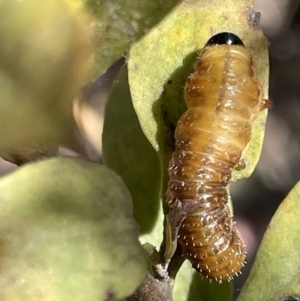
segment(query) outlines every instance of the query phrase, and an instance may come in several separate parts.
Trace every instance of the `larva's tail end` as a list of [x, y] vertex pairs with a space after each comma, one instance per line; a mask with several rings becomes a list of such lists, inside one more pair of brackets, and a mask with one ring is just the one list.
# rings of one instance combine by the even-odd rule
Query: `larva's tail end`
[[237, 277], [242, 274], [241, 269], [241, 268], [245, 267], [246, 263], [245, 258], [243, 258], [241, 262], [237, 263], [233, 268], [232, 265], [230, 269], [225, 268], [221, 270], [211, 271], [207, 271], [204, 269], [198, 269], [194, 264], [193, 267], [194, 268], [205, 277], [209, 279], [214, 280], [219, 283], [226, 281], [230, 282], [231, 281], [236, 277]]
[[199, 263], [192, 262], [193, 269], [194, 268], [205, 277], [216, 281], [220, 283], [224, 281], [231, 281], [237, 276], [241, 274], [241, 269], [245, 266], [246, 262], [245, 260], [246, 258], [245, 246], [240, 238], [239, 238], [237, 242], [230, 248], [226, 250], [222, 255], [222, 259], [218, 260], [213, 256], [214, 258], [209, 259], [209, 257], [204, 260], [206, 262], [197, 262]]

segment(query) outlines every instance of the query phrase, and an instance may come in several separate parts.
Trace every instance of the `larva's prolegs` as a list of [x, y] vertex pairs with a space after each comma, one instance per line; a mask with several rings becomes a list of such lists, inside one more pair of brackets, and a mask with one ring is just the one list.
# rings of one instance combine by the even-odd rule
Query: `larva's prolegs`
[[244, 169], [246, 168], [246, 164], [244, 159], [242, 159], [235, 165], [234, 169], [239, 171]]
[[245, 261], [245, 255], [244, 244], [234, 224], [228, 205], [228, 186], [233, 168], [240, 167], [243, 161], [243, 154], [251, 138], [251, 126], [261, 109], [268, 108], [271, 102], [262, 99], [262, 88], [255, 78], [253, 69], [251, 56], [247, 53], [241, 40], [232, 33], [222, 33], [214, 36], [208, 41], [198, 60], [195, 64], [195, 71], [187, 80], [184, 91], [184, 95], [188, 110], [180, 117], [175, 133], [175, 150], [169, 165], [169, 181], [167, 195], [167, 201], [171, 211], [179, 204], [184, 208], [189, 208], [185, 213], [178, 230], [178, 243], [184, 257], [189, 260], [194, 268], [205, 276], [219, 281], [230, 280], [239, 272]]
[[268, 99], [263, 99], [261, 105], [261, 110], [262, 110], [266, 109], [271, 108], [272, 105], [272, 101]]

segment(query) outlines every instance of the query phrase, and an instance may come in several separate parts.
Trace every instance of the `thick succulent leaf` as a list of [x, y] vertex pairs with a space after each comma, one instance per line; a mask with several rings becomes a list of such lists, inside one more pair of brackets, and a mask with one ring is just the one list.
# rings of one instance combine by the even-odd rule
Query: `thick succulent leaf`
[[258, 251], [249, 276], [239, 296], [238, 301], [254, 301], [293, 300], [299, 300], [296, 298], [292, 298], [294, 296], [299, 298], [300, 294], [300, 267], [299, 263], [300, 241], [299, 233], [300, 213], [300, 182], [299, 182], [288, 195], [278, 208], [268, 227]]
[[[133, 105], [144, 133], [161, 158], [163, 170], [163, 185], [162, 193], [166, 192], [166, 185], [168, 180], [167, 167], [172, 152], [174, 148], [174, 132], [178, 119], [186, 109], [183, 98], [183, 87], [188, 76], [193, 70], [193, 65], [199, 53], [209, 38], [215, 33], [227, 31], [237, 34], [243, 41], [253, 58], [256, 76], [264, 88], [264, 98], [268, 97], [268, 58], [267, 47], [268, 43], [262, 32], [248, 23], [252, 14], [253, 0], [238, 1], [228, 0], [224, 1], [210, 0], [186, 0], [156, 27], [143, 38], [132, 46], [129, 55], [128, 65], [129, 75], [129, 82]], [[254, 124], [252, 138], [245, 160], [247, 166], [245, 170], [234, 173], [233, 180], [249, 176], [255, 167], [260, 155], [267, 112], [263, 111], [259, 115]], [[191, 287], [190, 295], [202, 300], [210, 300], [205, 294], [210, 291], [211, 285], [205, 281], [203, 286], [192, 285], [192, 272], [188, 273], [182, 267], [176, 277], [174, 297], [175, 300], [188, 300], [188, 294], [179, 292]], [[226, 283], [225, 287], [228, 291], [219, 295], [219, 300], [224, 300], [230, 297], [230, 284]], [[215, 296], [211, 298], [218, 300]]]
[[228, 301], [232, 300], [232, 284], [226, 281], [220, 284], [216, 282], [211, 282], [192, 269], [190, 263], [186, 261], [182, 266], [176, 278], [173, 294], [175, 301], [203, 301]]
[[91, 32], [90, 21], [81, 4], [81, 0], [54, 0], [50, 1], [30, 0], [16, 1], [0, 0], [0, 119], [0, 149], [9, 148], [42, 140], [44, 142], [61, 135], [72, 110], [72, 101], [82, 84], [88, 70], [91, 52], [89, 39]]
[[[117, 172], [123, 179], [130, 191], [132, 195], [134, 206], [134, 216], [140, 225], [142, 235], [152, 233], [154, 227], [157, 223], [157, 219], [161, 204], [159, 196], [160, 186], [160, 163], [157, 155], [153, 148], [144, 135], [131, 102], [127, 76], [127, 68], [123, 68], [118, 76], [116, 81], [113, 86], [106, 107], [103, 134], [103, 160], [104, 164]], [[161, 240], [162, 236], [160, 231], [159, 235]]]
[[92, 12], [95, 17], [95, 40], [97, 48], [95, 60], [94, 75], [98, 76], [105, 72], [108, 67], [116, 60], [120, 58], [129, 48], [132, 43], [139, 39], [154, 26], [161, 21], [180, 0], [108, 0], [87, 0], [86, 3], [92, 10]]
[[120, 178], [112, 171], [103, 166], [80, 159], [66, 159], [56, 158], [26, 165], [0, 180], [0, 266], [0, 299], [4, 301], [17, 301], [32, 300], [47, 301], [51, 300], [64, 301], [108, 300], [109, 296], [120, 299], [132, 294], [145, 276], [146, 264], [143, 250], [138, 240], [138, 227], [132, 216], [132, 204], [129, 192]]
[[[183, 89], [185, 81], [193, 69], [193, 65], [199, 52], [210, 37], [219, 32], [228, 31], [237, 34], [244, 42], [248, 51], [252, 55], [255, 66], [255, 72], [258, 79], [264, 88], [264, 98], [268, 97], [268, 56], [267, 49], [268, 43], [261, 31], [250, 26], [248, 21], [252, 13], [253, 1], [249, 0], [238, 1], [232, 0], [221, 1], [215, 0], [186, 0], [179, 6], [153, 30], [131, 48], [128, 63], [130, 89], [134, 107], [137, 113], [143, 131], [153, 146], [160, 154], [163, 159], [164, 167], [169, 160], [174, 144], [173, 134], [178, 119], [186, 109], [183, 98]], [[250, 147], [245, 160], [247, 166], [245, 170], [234, 175], [234, 179], [245, 177], [251, 174], [258, 160], [261, 150], [266, 116], [267, 112], [263, 111], [257, 119], [253, 127], [253, 135]]]

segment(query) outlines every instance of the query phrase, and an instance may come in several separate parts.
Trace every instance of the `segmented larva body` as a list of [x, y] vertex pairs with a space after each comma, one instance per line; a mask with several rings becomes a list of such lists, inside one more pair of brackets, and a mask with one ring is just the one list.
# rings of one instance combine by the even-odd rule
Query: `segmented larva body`
[[200, 57], [195, 64], [195, 71], [187, 80], [184, 91], [184, 95], [188, 110], [180, 117], [175, 133], [175, 148], [169, 167], [169, 181], [167, 195], [167, 200], [170, 208], [180, 201], [184, 207], [191, 208], [178, 231], [178, 242], [184, 257], [189, 260], [194, 268], [205, 276], [219, 281], [232, 279], [234, 275], [238, 273], [244, 264], [245, 256], [244, 244], [235, 226], [228, 205], [228, 187], [233, 168], [238, 165], [251, 138], [251, 125], [261, 109], [265, 106], [262, 96], [262, 90], [260, 85], [254, 77], [251, 56], [247, 53], [241, 40], [235, 35], [228, 33], [221, 33], [211, 38], [206, 45]]

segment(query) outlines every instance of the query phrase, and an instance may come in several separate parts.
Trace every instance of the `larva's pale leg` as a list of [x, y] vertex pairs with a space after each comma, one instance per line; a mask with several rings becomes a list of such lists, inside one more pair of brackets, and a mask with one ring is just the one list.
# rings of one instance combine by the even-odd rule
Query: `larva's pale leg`
[[268, 109], [272, 107], [272, 101], [268, 99], [262, 99], [261, 104], [260, 110], [262, 111], [263, 110]]
[[246, 168], [246, 164], [244, 159], [241, 159], [234, 167], [235, 170], [240, 171]]

